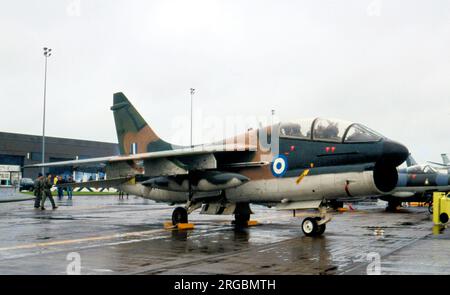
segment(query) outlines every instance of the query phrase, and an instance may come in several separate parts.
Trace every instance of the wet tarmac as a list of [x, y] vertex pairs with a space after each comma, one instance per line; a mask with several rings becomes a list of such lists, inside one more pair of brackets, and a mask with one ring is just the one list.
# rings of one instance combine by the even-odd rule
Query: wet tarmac
[[33, 200], [34, 196], [23, 194], [16, 188], [14, 187], [8, 187], [0, 186], [0, 203], [17, 202], [28, 200]]
[[232, 216], [220, 216], [200, 215], [197, 211], [190, 215], [190, 221], [195, 224], [195, 229], [186, 231], [163, 229], [163, 222], [170, 219], [172, 207], [132, 196], [120, 201], [117, 196], [75, 196], [73, 201], [59, 201], [59, 209], [42, 211], [34, 209], [31, 201], [0, 204], [0, 274], [65, 274], [74, 252], [81, 258], [81, 274], [367, 274], [367, 269], [372, 270], [373, 262], [379, 260], [382, 274], [450, 274], [450, 235], [445, 231], [441, 234], [433, 235], [431, 218], [426, 208], [405, 208], [399, 213], [385, 213], [382, 205], [374, 206], [356, 206], [357, 210], [344, 213], [337, 213], [328, 225], [324, 236], [316, 238], [305, 237], [300, 230], [301, 218], [294, 218], [291, 213], [258, 206], [251, 206], [255, 214], [251, 218], [258, 220], [260, 225], [241, 230], [235, 230], [230, 223]]

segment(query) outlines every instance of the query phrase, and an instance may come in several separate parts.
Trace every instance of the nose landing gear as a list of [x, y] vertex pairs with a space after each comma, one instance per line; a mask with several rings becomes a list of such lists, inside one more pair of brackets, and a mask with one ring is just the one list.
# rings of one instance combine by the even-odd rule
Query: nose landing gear
[[305, 236], [312, 237], [319, 236], [324, 233], [326, 229], [326, 224], [332, 219], [332, 215], [328, 213], [326, 207], [322, 206], [318, 208], [318, 213], [314, 214], [308, 213], [307, 217], [303, 220], [301, 228]]
[[326, 229], [326, 225], [325, 223], [319, 224], [319, 223], [322, 219], [318, 217], [308, 217], [303, 220], [302, 225], [302, 230], [306, 237], [307, 236], [318, 236], [322, 235], [325, 231]]

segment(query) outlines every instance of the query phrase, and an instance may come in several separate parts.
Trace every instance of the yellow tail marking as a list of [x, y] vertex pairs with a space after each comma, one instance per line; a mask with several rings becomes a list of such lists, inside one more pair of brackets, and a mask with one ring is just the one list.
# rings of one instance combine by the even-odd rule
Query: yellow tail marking
[[303, 179], [303, 178], [309, 174], [310, 169], [305, 169], [299, 176], [296, 181], [296, 184], [299, 184]]

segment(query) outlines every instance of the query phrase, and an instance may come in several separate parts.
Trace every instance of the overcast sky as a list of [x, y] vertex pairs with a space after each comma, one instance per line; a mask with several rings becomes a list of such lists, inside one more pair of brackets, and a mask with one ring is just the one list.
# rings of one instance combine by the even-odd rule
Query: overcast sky
[[[419, 161], [440, 160], [440, 152], [450, 152], [450, 2], [445, 0], [419, 1], [372, 0], [338, 1], [215, 1], [211, 0], [149, 1], [64, 0], [0, 1], [0, 131], [41, 135], [44, 62], [42, 47], [53, 47], [54, 55], [49, 58], [48, 81], [47, 135], [83, 139], [117, 142], [113, 118], [110, 108], [114, 91], [123, 91], [162, 138], [173, 138], [174, 133], [186, 134], [177, 144], [189, 144], [189, 123], [179, 127], [180, 118], [187, 121], [189, 113], [189, 87], [197, 88], [194, 103], [197, 117], [226, 120], [239, 117], [268, 117], [274, 108], [280, 120], [321, 116], [357, 121], [407, 145]], [[194, 126], [195, 142], [208, 141], [211, 136], [201, 130], [203, 123], [198, 120]]]

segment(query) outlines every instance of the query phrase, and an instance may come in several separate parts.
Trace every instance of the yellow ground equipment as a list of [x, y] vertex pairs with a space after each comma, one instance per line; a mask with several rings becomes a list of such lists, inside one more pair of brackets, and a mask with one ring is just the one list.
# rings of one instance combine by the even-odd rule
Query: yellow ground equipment
[[426, 202], [409, 202], [409, 206], [414, 207], [424, 207], [428, 205], [428, 203]]
[[435, 225], [444, 224], [445, 224], [449, 221], [450, 211], [450, 193], [437, 192], [433, 192], [433, 221]]
[[167, 229], [172, 229], [185, 230], [189, 230], [194, 229], [194, 224], [190, 223], [179, 223], [175, 225], [170, 221], [166, 221], [168, 222], [164, 222], [164, 228]]

